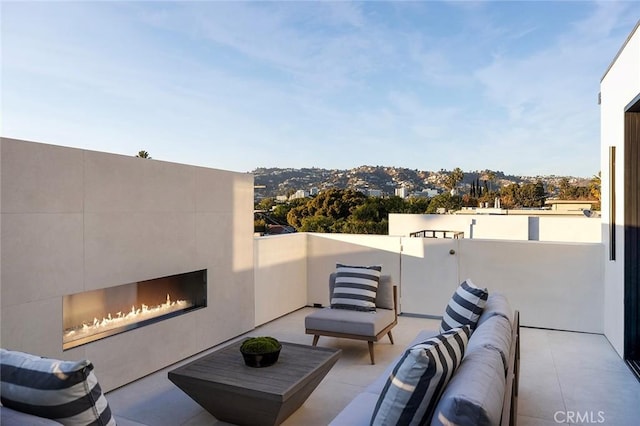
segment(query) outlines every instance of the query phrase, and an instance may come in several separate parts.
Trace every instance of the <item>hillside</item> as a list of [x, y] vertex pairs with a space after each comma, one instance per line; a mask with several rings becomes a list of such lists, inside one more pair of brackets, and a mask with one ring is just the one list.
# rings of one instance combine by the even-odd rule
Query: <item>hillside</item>
[[[288, 195], [298, 190], [310, 190], [315, 187], [320, 191], [329, 188], [349, 188], [363, 191], [372, 190], [380, 190], [383, 195], [393, 195], [396, 188], [406, 187], [409, 192], [421, 191], [429, 189], [443, 191], [446, 177], [450, 172], [446, 170], [434, 171], [425, 171], [395, 167], [369, 166], [365, 165], [346, 170], [311, 168], [258, 168], [253, 171], [257, 197], [275, 197], [279, 195]], [[482, 182], [486, 180], [493, 188], [505, 186], [510, 184], [542, 181], [547, 188], [550, 184], [557, 187], [562, 179], [567, 177], [572, 185], [587, 185], [589, 179], [566, 176], [524, 176], [508, 175], [501, 171], [482, 170], [464, 172], [464, 178], [461, 187], [469, 186], [474, 181], [478, 179]], [[494, 173], [494, 180], [490, 181], [490, 173]]]

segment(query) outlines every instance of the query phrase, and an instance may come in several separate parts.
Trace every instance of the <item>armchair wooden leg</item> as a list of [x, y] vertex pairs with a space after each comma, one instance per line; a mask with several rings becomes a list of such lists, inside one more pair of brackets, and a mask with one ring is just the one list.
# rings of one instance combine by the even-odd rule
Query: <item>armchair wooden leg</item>
[[388, 334], [389, 339], [391, 343], [391, 344], [395, 344], [394, 343], [393, 337], [391, 331], [389, 331]]
[[316, 346], [320, 336], [318, 335], [314, 335], [313, 339], [312, 346]]
[[368, 341], [368, 345], [371, 362], [372, 366], [373, 365], [375, 364], [374, 357], [374, 342], [372, 341]]

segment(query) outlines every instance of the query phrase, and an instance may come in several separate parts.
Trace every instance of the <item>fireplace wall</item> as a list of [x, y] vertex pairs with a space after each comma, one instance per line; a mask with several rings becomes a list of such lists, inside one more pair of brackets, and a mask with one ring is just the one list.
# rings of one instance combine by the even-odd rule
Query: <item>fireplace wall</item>
[[206, 307], [207, 277], [206, 270], [200, 270], [94, 290], [63, 296], [63, 306], [62, 343], [64, 351], [69, 349], [104, 338], [162, 321]]
[[[254, 325], [253, 229], [253, 175], [43, 144], [0, 138], [0, 208], [1, 212], [0, 277], [0, 345], [5, 348], [63, 359], [91, 359], [103, 388], [109, 390], [127, 383], [252, 329]], [[63, 296], [190, 271], [208, 270], [207, 307], [173, 318], [63, 351], [61, 341]]]

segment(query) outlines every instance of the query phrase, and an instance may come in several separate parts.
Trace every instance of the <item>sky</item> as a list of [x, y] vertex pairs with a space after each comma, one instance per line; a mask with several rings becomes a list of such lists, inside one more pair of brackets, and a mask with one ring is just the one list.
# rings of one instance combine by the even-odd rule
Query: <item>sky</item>
[[0, 2], [1, 70], [1, 135], [7, 137], [127, 155], [146, 149], [154, 159], [243, 172], [262, 167], [346, 169], [363, 165], [403, 167], [422, 170], [491, 170], [520, 175], [564, 175], [591, 177], [600, 171], [600, 114], [598, 99], [601, 78], [640, 18], [640, 2], [540, 1], [419, 1], [315, 2], [305, 1], [189, 2], [37, 1]]

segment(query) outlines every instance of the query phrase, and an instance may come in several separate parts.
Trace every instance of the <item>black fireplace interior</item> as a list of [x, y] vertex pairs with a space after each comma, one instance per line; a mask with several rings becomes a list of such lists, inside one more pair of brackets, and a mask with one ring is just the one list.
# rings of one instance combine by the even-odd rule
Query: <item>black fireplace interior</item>
[[63, 296], [63, 346], [64, 350], [180, 315], [207, 306], [207, 269], [136, 282], [97, 290]]

